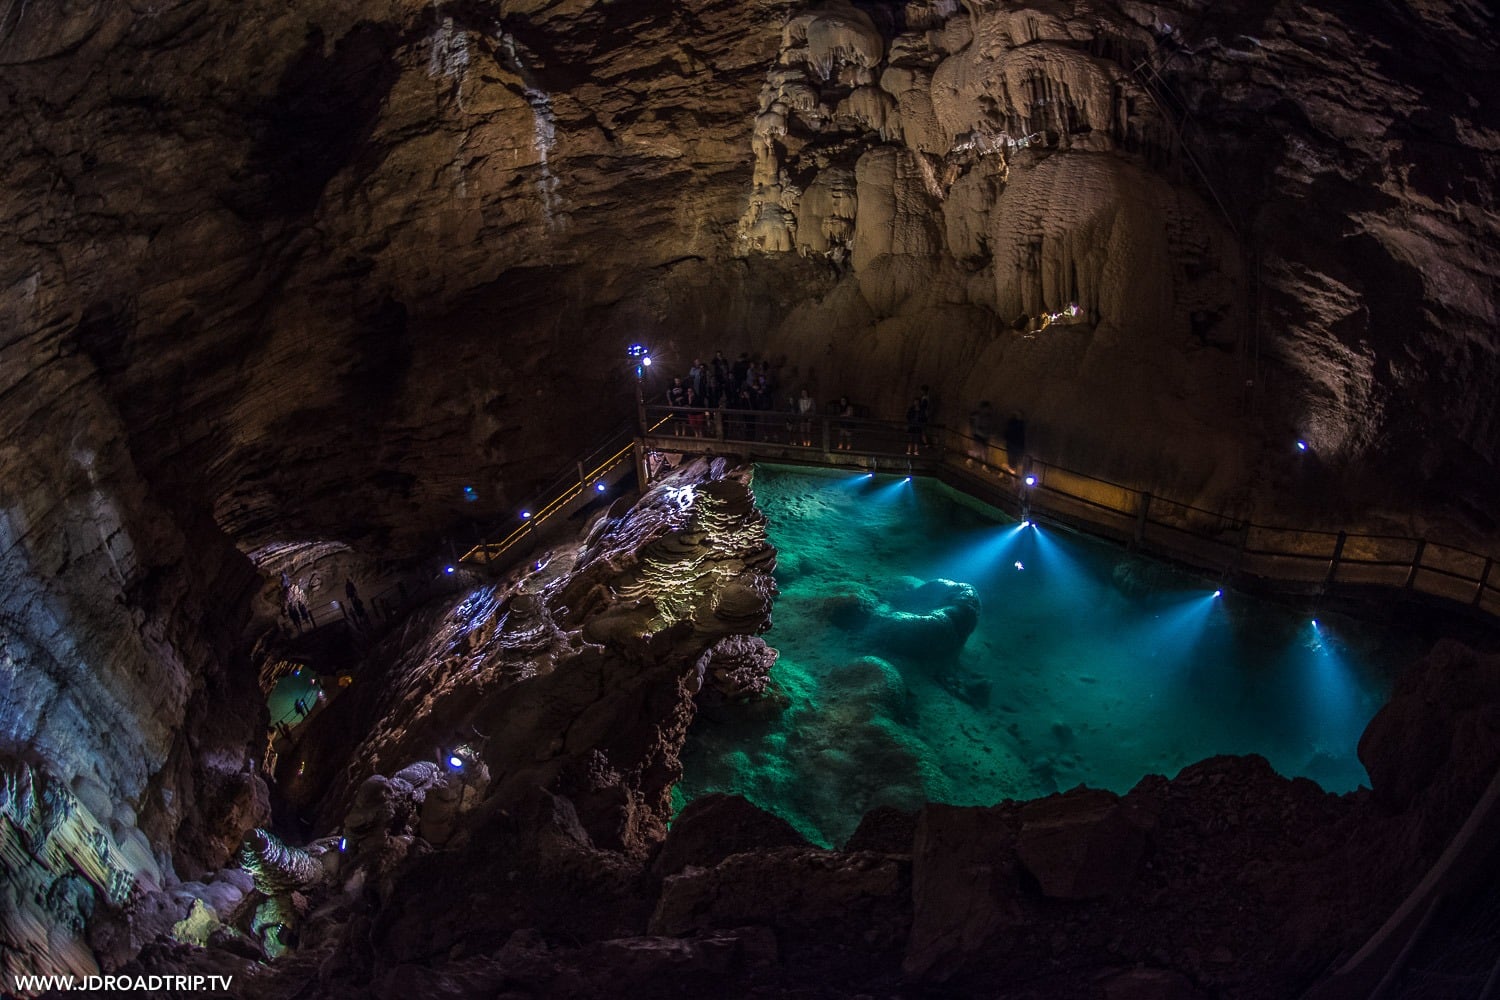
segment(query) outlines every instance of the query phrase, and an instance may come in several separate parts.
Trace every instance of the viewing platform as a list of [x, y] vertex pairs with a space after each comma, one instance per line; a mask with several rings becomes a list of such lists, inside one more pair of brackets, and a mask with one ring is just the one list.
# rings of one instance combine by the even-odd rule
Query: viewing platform
[[1305, 596], [1374, 597], [1378, 591], [1437, 601], [1493, 620], [1500, 616], [1500, 579], [1493, 556], [1419, 537], [1273, 525], [1195, 506], [1024, 455], [1009, 462], [1003, 445], [935, 424], [925, 428], [926, 443], [908, 455], [911, 437], [904, 422], [775, 411], [642, 406], [639, 428], [623, 428], [565, 473], [519, 514], [520, 523], [505, 537], [473, 547], [461, 559], [472, 567], [492, 567], [506, 560], [551, 517], [573, 511], [634, 473], [643, 487], [672, 456], [719, 456], [887, 474], [930, 476], [1021, 519], [1066, 526], [1121, 543], [1130, 550], [1174, 561], [1218, 578], [1221, 586]]

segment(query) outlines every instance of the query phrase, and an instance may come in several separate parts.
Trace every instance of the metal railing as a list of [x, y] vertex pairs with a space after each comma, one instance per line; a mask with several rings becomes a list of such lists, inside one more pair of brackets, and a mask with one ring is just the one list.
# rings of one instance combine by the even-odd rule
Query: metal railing
[[1500, 617], [1500, 579], [1493, 556], [1418, 537], [1259, 524], [1248, 517], [1206, 509], [1031, 458], [1018, 470], [1004, 459], [1005, 448], [940, 425], [928, 425], [922, 435], [928, 443], [907, 454], [915, 435], [901, 422], [771, 410], [735, 410], [650, 406], [645, 409], [650, 432], [641, 439], [645, 448], [662, 451], [728, 453], [829, 466], [932, 474], [1022, 516], [1042, 516], [1232, 579], [1254, 578], [1283, 590], [1320, 594], [1339, 588], [1377, 587], [1416, 593], [1469, 606], [1489, 616]]
[[633, 422], [616, 430], [607, 439], [533, 496], [527, 505], [521, 508], [521, 523], [496, 542], [480, 542], [460, 557], [461, 562], [475, 565], [488, 566], [501, 559], [514, 548], [534, 535], [540, 526], [578, 501], [589, 499], [597, 484], [611, 485], [631, 469], [635, 440], [635, 428]]

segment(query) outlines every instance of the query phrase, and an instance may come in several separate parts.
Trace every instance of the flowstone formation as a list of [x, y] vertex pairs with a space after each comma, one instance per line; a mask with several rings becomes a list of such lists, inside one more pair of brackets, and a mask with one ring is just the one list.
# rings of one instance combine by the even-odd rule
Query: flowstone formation
[[[1023, 407], [1056, 426], [1091, 393], [1089, 416], [1164, 379], [1214, 383], [1232, 399], [1235, 387], [1221, 356], [1179, 357], [1192, 337], [1232, 348], [1246, 326], [1243, 248], [1210, 204], [1161, 173], [1180, 158], [1172, 123], [1136, 74], [1159, 55], [1160, 27], [1075, 4], [1012, 5], [907, 3], [900, 33], [887, 40], [867, 13], [840, 0], [789, 18], [776, 62], [767, 74], [754, 127], [752, 195], [739, 230], [740, 252], [818, 255], [849, 269], [836, 300], [808, 307], [832, 328], [827, 357], [812, 359], [825, 396], [850, 383], [875, 388], [879, 371], [917, 368], [909, 386], [892, 385], [871, 401], [890, 415], [898, 413], [917, 383], [931, 383], [948, 406], [946, 421], [963, 427], [963, 414], [984, 397]], [[1083, 435], [1071, 440], [1060, 434], [1051, 444], [1077, 461], [1094, 458]], [[1071, 368], [1070, 386], [1030, 384], [1042, 366]], [[772, 340], [795, 358], [800, 327]], [[1191, 476], [1208, 474], [1194, 455]]]
[[[1490, 530], [1477, 480], [1494, 469], [1493, 423], [1448, 386], [1459, 366], [1494, 367], [1495, 173], [1480, 152], [1498, 141], [1493, 22], [1472, 5], [1331, 11], [1282, 2], [1254, 12], [1195, 3], [985, 2], [922, 0], [885, 8], [833, 0], [788, 15], [756, 105], [748, 204], [737, 231], [737, 251], [752, 260], [799, 255], [835, 264], [838, 286], [807, 300], [767, 338], [771, 353], [788, 357], [821, 399], [847, 394], [894, 418], [922, 385], [931, 385], [939, 420], [958, 427], [981, 399], [1030, 416], [1035, 450], [1050, 460], [1225, 509], [1256, 504], [1327, 509], [1330, 494], [1360, 512], [1412, 491], [1376, 470], [1397, 453], [1449, 478], [1447, 509], [1465, 527]], [[1390, 55], [1414, 39], [1462, 71], [1415, 83]], [[1293, 465], [1285, 443], [1303, 438], [1319, 460]]]
[[[681, 773], [677, 755], [700, 692], [718, 702], [755, 697], [776, 657], [754, 636], [768, 627], [775, 558], [743, 470], [730, 473], [722, 460], [695, 463], [653, 486], [632, 509], [622, 504], [599, 515], [584, 538], [549, 549], [498, 584], [478, 585], [424, 621], [430, 632], [396, 648], [332, 705], [300, 753], [281, 762], [279, 777], [289, 798], [327, 827], [343, 821], [356, 853], [366, 851], [366, 835], [391, 826], [391, 817], [419, 813], [404, 788], [422, 789], [428, 780], [401, 768], [414, 759], [464, 760], [463, 774], [482, 767], [495, 804], [521, 800], [538, 786], [567, 796], [594, 843], [641, 854], [661, 838], [670, 815], [669, 790]], [[452, 822], [427, 813], [431, 797], [419, 811], [425, 837]], [[369, 817], [348, 828], [351, 802]]]

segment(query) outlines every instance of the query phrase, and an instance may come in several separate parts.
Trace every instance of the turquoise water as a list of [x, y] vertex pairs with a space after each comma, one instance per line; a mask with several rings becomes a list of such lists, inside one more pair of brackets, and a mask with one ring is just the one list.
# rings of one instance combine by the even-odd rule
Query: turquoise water
[[268, 709], [271, 723], [285, 722], [294, 728], [303, 718], [295, 711], [295, 701], [301, 697], [309, 710], [315, 706], [319, 690], [315, 682], [315, 673], [309, 668], [304, 667], [293, 673], [285, 675], [277, 681], [268, 698]]
[[1126, 553], [1117, 547], [1063, 529], [1027, 527], [934, 481], [820, 472], [757, 465], [754, 490], [779, 552], [777, 578], [781, 591], [766, 640], [780, 651], [771, 701], [704, 713], [695, 724], [684, 752], [679, 802], [713, 791], [735, 792], [786, 818], [817, 843], [842, 844], [868, 809], [884, 804], [912, 810], [927, 800], [966, 805], [1029, 798], [1083, 784], [1125, 792], [1148, 773], [1172, 775], [1187, 764], [1221, 753], [1260, 753], [1282, 774], [1308, 776], [1331, 792], [1349, 791], [1369, 781], [1354, 752], [1360, 733], [1388, 695], [1391, 671], [1412, 650], [1377, 626], [1341, 618], [1318, 618], [1237, 594], [1213, 595], [1216, 583]]

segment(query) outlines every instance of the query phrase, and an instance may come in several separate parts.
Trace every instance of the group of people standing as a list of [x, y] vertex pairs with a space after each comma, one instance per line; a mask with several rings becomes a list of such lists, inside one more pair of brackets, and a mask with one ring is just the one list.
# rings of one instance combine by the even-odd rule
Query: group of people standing
[[[775, 376], [768, 361], [752, 362], [748, 353], [743, 351], [732, 365], [719, 350], [709, 363], [696, 358], [686, 376], [673, 377], [673, 385], [666, 391], [669, 406], [687, 408], [692, 412], [672, 414], [673, 434], [699, 436], [719, 434], [719, 428], [709, 423], [722, 419], [722, 410], [755, 411], [771, 411], [775, 409]], [[752, 417], [748, 418], [735, 416], [736, 430], [724, 429], [733, 436], [737, 432], [756, 438], [762, 425], [769, 426], [768, 422]]]
[[[288, 618], [300, 635], [304, 628], [316, 628], [318, 624], [307, 603], [307, 593], [310, 586], [316, 585], [317, 573], [309, 580], [293, 581], [288, 572], [284, 570], [279, 574], [282, 594], [281, 611]], [[333, 602], [341, 611], [345, 619], [355, 628], [368, 628], [372, 623], [370, 616], [354, 582], [347, 578], [344, 588], [346, 600], [343, 604]]]
[[280, 581], [282, 592], [282, 612], [291, 622], [300, 635], [305, 624], [309, 629], [316, 627], [316, 622], [307, 604], [305, 587], [303, 582], [294, 583], [287, 572], [283, 570], [280, 575]]
[[[776, 440], [778, 425], [789, 429], [788, 443], [812, 447], [820, 406], [804, 385], [797, 396], [788, 398], [792, 417], [770, 416], [776, 409], [777, 377], [769, 361], [753, 362], [748, 352], [741, 352], [731, 364], [719, 350], [708, 363], [696, 357], [686, 375], [674, 377], [665, 399], [674, 410], [669, 421], [673, 435], [725, 437], [747, 440]], [[905, 410], [906, 456], [916, 456], [933, 445], [930, 433], [935, 407], [929, 386], [923, 385]], [[989, 401], [983, 401], [969, 416], [969, 429], [977, 458], [987, 461], [990, 441], [1000, 420]], [[1004, 422], [1005, 469], [1017, 475], [1025, 463], [1025, 419], [1019, 410]], [[852, 450], [858, 408], [845, 395], [827, 409], [834, 416], [835, 450]]]

